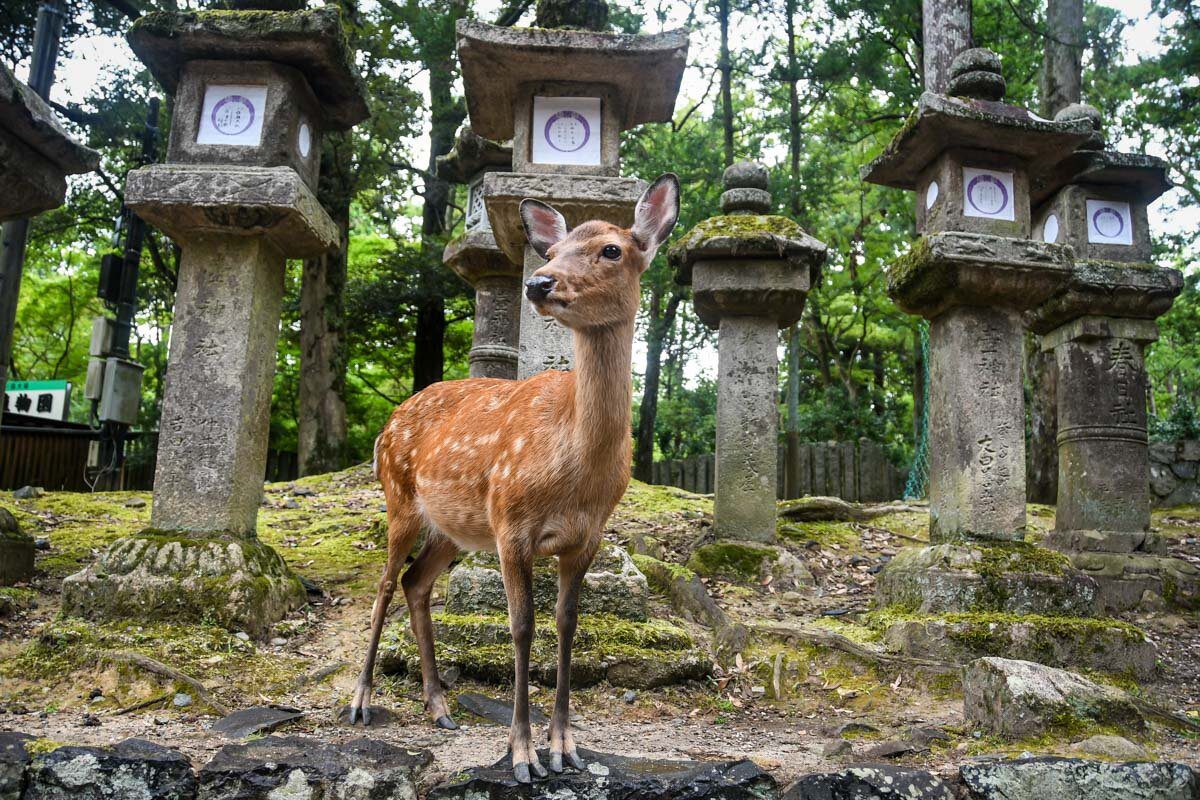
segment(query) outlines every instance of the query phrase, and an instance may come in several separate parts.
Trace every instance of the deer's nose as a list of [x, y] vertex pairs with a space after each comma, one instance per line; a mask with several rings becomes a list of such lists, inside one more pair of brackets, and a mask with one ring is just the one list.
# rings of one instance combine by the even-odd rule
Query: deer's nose
[[534, 275], [525, 282], [526, 292], [526, 296], [531, 300], [536, 301], [545, 299], [550, 293], [556, 284], [556, 280], [552, 277]]

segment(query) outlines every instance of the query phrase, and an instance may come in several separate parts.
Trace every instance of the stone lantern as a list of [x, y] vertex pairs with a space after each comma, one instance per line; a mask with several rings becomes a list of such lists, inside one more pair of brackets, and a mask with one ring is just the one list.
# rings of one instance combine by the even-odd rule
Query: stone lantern
[[6, 66], [0, 63], [0, 184], [5, 188], [0, 194], [0, 221], [29, 217], [63, 205], [66, 191], [65, 175], [91, 172], [99, 165], [99, 154], [73, 140], [60, 125], [50, 107], [27, 86], [16, 79]]
[[724, 171], [723, 215], [703, 221], [682, 237], [669, 253], [680, 283], [693, 286], [693, 301], [697, 314], [707, 326], [718, 330], [718, 394], [716, 448], [715, 527], [717, 538], [769, 542], [775, 539], [778, 460], [777, 407], [778, 369], [778, 330], [800, 320], [808, 293], [816, 283], [826, 256], [826, 246], [803, 231], [794, 221], [772, 214], [766, 167], [743, 161]]
[[470, 377], [489, 377], [515, 379], [518, 373], [518, 342], [520, 315], [522, 269], [520, 261], [512, 262], [496, 243], [486, 211], [483, 198], [483, 180], [486, 173], [511, 170], [512, 147], [487, 140], [474, 134], [466, 125], [459, 132], [455, 146], [449, 154], [438, 158], [438, 177], [467, 186], [465, 231], [446, 245], [443, 262], [476, 290], [476, 311], [472, 347], [470, 353]]
[[[512, 172], [489, 172], [483, 179], [483, 198], [497, 245], [513, 263], [521, 263], [526, 277], [545, 263], [527, 243], [518, 210], [522, 198], [546, 201], [562, 212], [570, 226], [595, 218], [628, 227], [644, 184], [635, 178], [619, 178], [619, 133], [644, 123], [670, 121], [686, 61], [688, 42], [686, 30], [647, 36], [602, 34], [588, 31], [508, 28], [463, 19], [457, 23], [457, 46], [472, 131], [496, 142], [513, 139]], [[570, 368], [573, 341], [568, 330], [553, 320], [539, 316], [522, 293], [518, 377], [524, 378], [550, 368]]]
[[1066, 282], [1071, 267], [1069, 248], [1027, 240], [1031, 225], [1029, 176], [1062, 159], [1087, 138], [1091, 127], [1084, 121], [1050, 122], [1001, 101], [1004, 85], [995, 53], [978, 49], [962, 51], [952, 64], [948, 96], [924, 92], [917, 110], [880, 157], [862, 169], [864, 181], [916, 191], [918, 239], [909, 253], [893, 266], [888, 276], [890, 295], [902, 310], [930, 319], [930, 466], [931, 542], [977, 539], [1023, 539], [1025, 523], [1024, 405], [1021, 380], [1022, 338], [1021, 312], [1044, 301]]
[[1035, 237], [1071, 244], [1077, 256], [1067, 287], [1025, 316], [1030, 329], [1042, 335], [1042, 350], [1054, 353], [1058, 374], [1058, 492], [1055, 530], [1046, 534], [1045, 545], [1068, 552], [1075, 566], [1096, 579], [1107, 609], [1120, 612], [1139, 605], [1146, 591], [1187, 603], [1200, 599], [1200, 570], [1182, 560], [1166, 558], [1166, 542], [1151, 532], [1144, 348], [1158, 337], [1155, 319], [1168, 311], [1183, 285], [1180, 271], [1153, 266], [1146, 207], [1170, 187], [1166, 163], [1156, 157], [1105, 151], [1098, 111], [1077, 105], [1062, 110], [1059, 119], [1086, 119], [1095, 127], [1092, 139], [1058, 166], [1036, 189]]
[[64, 583], [64, 613], [90, 617], [208, 618], [261, 636], [290, 609], [304, 602], [304, 588], [275, 552], [258, 541], [255, 534], [266, 463], [269, 416], [286, 259], [317, 255], [337, 245], [338, 229], [315, 198], [323, 133], [349, 128], [369, 113], [335, 6], [301, 12], [155, 12], [138, 19], [127, 36], [134, 51], [176, 100], [167, 163], [134, 170], [128, 177], [126, 202], [137, 214], [178, 241], [182, 251], [169, 358], [170, 368], [162, 410], [151, 530], [114, 543], [98, 563]]

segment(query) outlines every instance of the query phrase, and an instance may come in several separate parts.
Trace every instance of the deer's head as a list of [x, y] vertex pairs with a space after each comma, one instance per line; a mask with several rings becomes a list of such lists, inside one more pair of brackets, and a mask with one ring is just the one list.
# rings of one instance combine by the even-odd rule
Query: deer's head
[[633, 227], [626, 229], [601, 221], [585, 222], [569, 232], [564, 217], [550, 205], [531, 199], [522, 200], [520, 210], [528, 241], [547, 262], [526, 281], [526, 294], [539, 314], [553, 317], [569, 328], [578, 329], [610, 325], [633, 320], [637, 313], [640, 297], [639, 279], [675, 225], [679, 210], [679, 184], [676, 175], [668, 173], [656, 179], [646, 190], [637, 203]]

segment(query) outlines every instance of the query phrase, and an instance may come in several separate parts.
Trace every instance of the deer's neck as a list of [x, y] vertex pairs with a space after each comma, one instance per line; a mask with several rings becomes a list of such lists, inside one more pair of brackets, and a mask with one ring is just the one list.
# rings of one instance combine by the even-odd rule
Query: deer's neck
[[575, 383], [573, 438], [582, 455], [594, 464], [602, 464], [604, 459], [610, 459], [619, 464], [628, 457], [631, 415], [631, 364], [634, 324], [633, 320], [615, 326], [574, 331]]

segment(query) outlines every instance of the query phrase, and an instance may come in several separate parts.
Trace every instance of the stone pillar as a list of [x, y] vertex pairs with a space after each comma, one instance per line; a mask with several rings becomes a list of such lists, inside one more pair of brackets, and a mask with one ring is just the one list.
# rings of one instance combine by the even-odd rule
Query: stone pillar
[[730, 316], [720, 319], [718, 338], [718, 400], [717, 409], [715, 517], [717, 538], [771, 542], [775, 538], [778, 434], [776, 399], [778, 375], [777, 353], [778, 325], [773, 317]]
[[1023, 330], [1018, 313], [1008, 309], [958, 305], [935, 317], [930, 324], [929, 400], [931, 409], [929, 439], [931, 542], [956, 541], [964, 538], [1021, 539], [1025, 524], [1025, 451], [1021, 371]]
[[470, 361], [470, 378], [480, 377], [514, 379], [518, 376], [517, 344], [520, 330], [520, 308], [521, 278], [515, 275], [497, 275], [481, 278], [476, 284], [476, 312]]
[[256, 540], [256, 524], [266, 466], [270, 407], [286, 258], [316, 256], [338, 245], [339, 231], [315, 197], [322, 132], [348, 127], [366, 116], [366, 107], [348, 63], [349, 54], [336, 8], [306, 12], [258, 12], [254, 19], [217, 12], [157, 12], [138, 19], [128, 35], [132, 48], [177, 98], [167, 163], [136, 169], [127, 177], [126, 202], [141, 217], [175, 239], [182, 251], [162, 415], [151, 529], [113, 543], [96, 564], [63, 581], [63, 614], [97, 619], [209, 620], [262, 637], [287, 612], [305, 602], [305, 588], [276, 552]]
[[718, 539], [772, 542], [776, 535], [776, 501], [779, 470], [777, 390], [778, 376], [778, 331], [801, 317], [808, 291], [818, 278], [827, 251], [824, 245], [806, 234], [793, 220], [772, 215], [767, 170], [760, 165], [742, 161], [725, 170], [722, 206], [725, 215], [706, 220], [687, 233], [668, 255], [681, 283], [692, 285], [696, 312], [707, 326], [718, 329], [718, 398], [716, 444], [715, 528]]
[[[573, 367], [573, 340], [571, 331], [552, 318], [539, 315], [523, 292], [520, 296], [520, 336], [518, 370], [518, 379], [525, 379], [548, 369], [569, 370]], [[546, 263], [530, 245], [526, 244], [524, 250], [522, 283], [538, 269]]]

